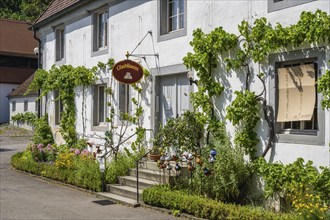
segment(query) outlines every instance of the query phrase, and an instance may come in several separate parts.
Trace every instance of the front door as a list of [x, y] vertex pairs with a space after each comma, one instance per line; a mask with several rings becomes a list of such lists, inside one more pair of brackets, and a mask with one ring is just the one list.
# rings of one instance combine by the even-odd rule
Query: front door
[[160, 121], [163, 125], [171, 118], [178, 117], [186, 111], [190, 109], [190, 88], [189, 81], [186, 76], [186, 74], [176, 74], [174, 75], [169, 75], [160, 77], [160, 95], [159, 99], [160, 99], [159, 107]]

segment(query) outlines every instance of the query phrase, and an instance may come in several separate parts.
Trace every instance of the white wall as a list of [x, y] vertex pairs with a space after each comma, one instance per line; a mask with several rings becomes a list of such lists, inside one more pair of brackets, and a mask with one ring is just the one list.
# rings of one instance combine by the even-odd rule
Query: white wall
[[[11, 117], [19, 113], [23, 113], [23, 114], [27, 112], [37, 113], [36, 108], [36, 96], [18, 96], [16, 97], [11, 97], [10, 101], [9, 99], [10, 105], [9, 109], [10, 111], [10, 123], [17, 126], [30, 130], [32, 130], [32, 127], [29, 125], [25, 123], [21, 123], [13, 122], [11, 119]], [[12, 102], [15, 101], [16, 101], [16, 109], [17, 110], [13, 111], [12, 106]], [[27, 111], [24, 111], [24, 102], [27, 101], [28, 103], [28, 107]]]
[[3, 83], [0, 83], [0, 124], [3, 123], [9, 123], [9, 118], [10, 120], [9, 113], [9, 101], [7, 97], [8, 94], [19, 85], [15, 84]]
[[[66, 39], [65, 64], [70, 64], [75, 66], [82, 65], [89, 67], [95, 66], [98, 61], [106, 62], [109, 58], [113, 58], [117, 61], [124, 59], [127, 51], [132, 51], [147, 32], [151, 30], [154, 38], [147, 36], [134, 53], [141, 54], [158, 53], [161, 67], [169, 66], [183, 63], [182, 58], [192, 49], [189, 43], [192, 39], [192, 32], [197, 28], [202, 28], [206, 33], [219, 26], [223, 26], [226, 31], [238, 34], [237, 26], [243, 20], [247, 20], [251, 25], [256, 18], [265, 17], [273, 24], [280, 21], [284, 26], [297, 22], [302, 11], [314, 11], [319, 8], [330, 13], [330, 2], [326, 0], [317, 1], [269, 13], [267, 11], [268, 1], [256, 1], [252, 0], [242, 1], [234, 0], [220, 1], [216, 0], [202, 1], [188, 1], [187, 28], [187, 35], [166, 41], [157, 42], [157, 1], [141, 0], [137, 1], [126, 1], [110, 8], [109, 13], [109, 49], [106, 55], [92, 56], [91, 50], [92, 46], [91, 39], [91, 16], [85, 12], [98, 8], [101, 3], [97, 1], [69, 15], [49, 24], [41, 29], [41, 37], [44, 41], [44, 68], [48, 69], [54, 64], [55, 46], [54, 34], [52, 27], [62, 23], [65, 23]], [[330, 140], [330, 118], [329, 111], [325, 112], [325, 145], [319, 146], [311, 145], [276, 143], [275, 152], [268, 154], [269, 159], [273, 161], [281, 160], [285, 163], [292, 162], [298, 157], [302, 157], [313, 160], [318, 165], [329, 165], [330, 157], [328, 144]], [[224, 83], [226, 88], [223, 96], [218, 98], [217, 106], [221, 107], [220, 112], [224, 113], [224, 109], [235, 99], [233, 92], [241, 89], [243, 78], [234, 72], [224, 73], [224, 68], [220, 64], [219, 73], [221, 74], [220, 81]], [[101, 136], [104, 132], [92, 131], [92, 105], [91, 88], [86, 91], [86, 129], [85, 134], [92, 139], [97, 134]], [[81, 109], [83, 104], [81, 88], [76, 89], [78, 95], [76, 100], [77, 112], [77, 130], [80, 135], [83, 133]], [[144, 102], [145, 117], [144, 127], [151, 128], [153, 115], [151, 114], [154, 103]], [[259, 124], [257, 130], [262, 141], [267, 138], [267, 128], [264, 122]], [[48, 101], [48, 109], [51, 124], [55, 130], [52, 117], [53, 107], [53, 102]], [[252, 85], [252, 90], [258, 92], [262, 91], [262, 85], [255, 80]], [[146, 57], [149, 68], [156, 68], [154, 57]], [[153, 95], [152, 86], [149, 81], [148, 91], [145, 98], [150, 101]], [[227, 129], [233, 139], [235, 128], [227, 121]], [[329, 46], [326, 46], [326, 60], [330, 60], [329, 51]], [[259, 147], [264, 148], [266, 143], [262, 142]], [[258, 67], [254, 65], [254, 72], [258, 71]], [[104, 77], [109, 78], [111, 73], [107, 73]], [[268, 93], [275, 92], [268, 88]], [[94, 141], [100, 141], [96, 137]], [[115, 84], [114, 90], [118, 89]], [[147, 67], [143, 61], [142, 64]]]

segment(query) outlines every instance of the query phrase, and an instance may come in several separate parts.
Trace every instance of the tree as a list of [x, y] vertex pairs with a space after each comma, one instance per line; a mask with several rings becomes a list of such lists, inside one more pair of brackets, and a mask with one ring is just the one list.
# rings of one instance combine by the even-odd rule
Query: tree
[[51, 1], [52, 0], [18, 0], [14, 1], [10, 0], [1, 0], [0, 5], [1, 10], [0, 13], [0, 18], [4, 18], [16, 20], [23, 20], [32, 22], [36, 20], [41, 13], [45, 10]]

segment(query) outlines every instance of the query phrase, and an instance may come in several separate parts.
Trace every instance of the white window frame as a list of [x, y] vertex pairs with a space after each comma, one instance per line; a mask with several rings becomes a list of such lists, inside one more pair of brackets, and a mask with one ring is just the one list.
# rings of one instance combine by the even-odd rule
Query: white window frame
[[[167, 0], [167, 30], [169, 33], [172, 32], [184, 29], [185, 27], [185, 26], [184, 19], [185, 21], [184, 13], [185, 9], [184, 4], [184, 0]], [[171, 22], [173, 18], [174, 22], [175, 20], [176, 28], [173, 28], [172, 22]], [[180, 10], [180, 3], [183, 4], [183, 10], [181, 13]], [[173, 6], [174, 12], [176, 13], [171, 15], [171, 10]], [[180, 17], [182, 17], [183, 21], [184, 22], [180, 22]]]

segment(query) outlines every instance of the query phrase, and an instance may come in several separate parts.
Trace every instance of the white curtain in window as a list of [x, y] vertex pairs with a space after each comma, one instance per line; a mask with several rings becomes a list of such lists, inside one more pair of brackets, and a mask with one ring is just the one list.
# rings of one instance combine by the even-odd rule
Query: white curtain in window
[[316, 98], [315, 89], [315, 72], [313, 63], [307, 65], [303, 65], [285, 68], [278, 68], [278, 85], [279, 101], [277, 118], [277, 122], [302, 121], [311, 120], [313, 114], [315, 103]]

